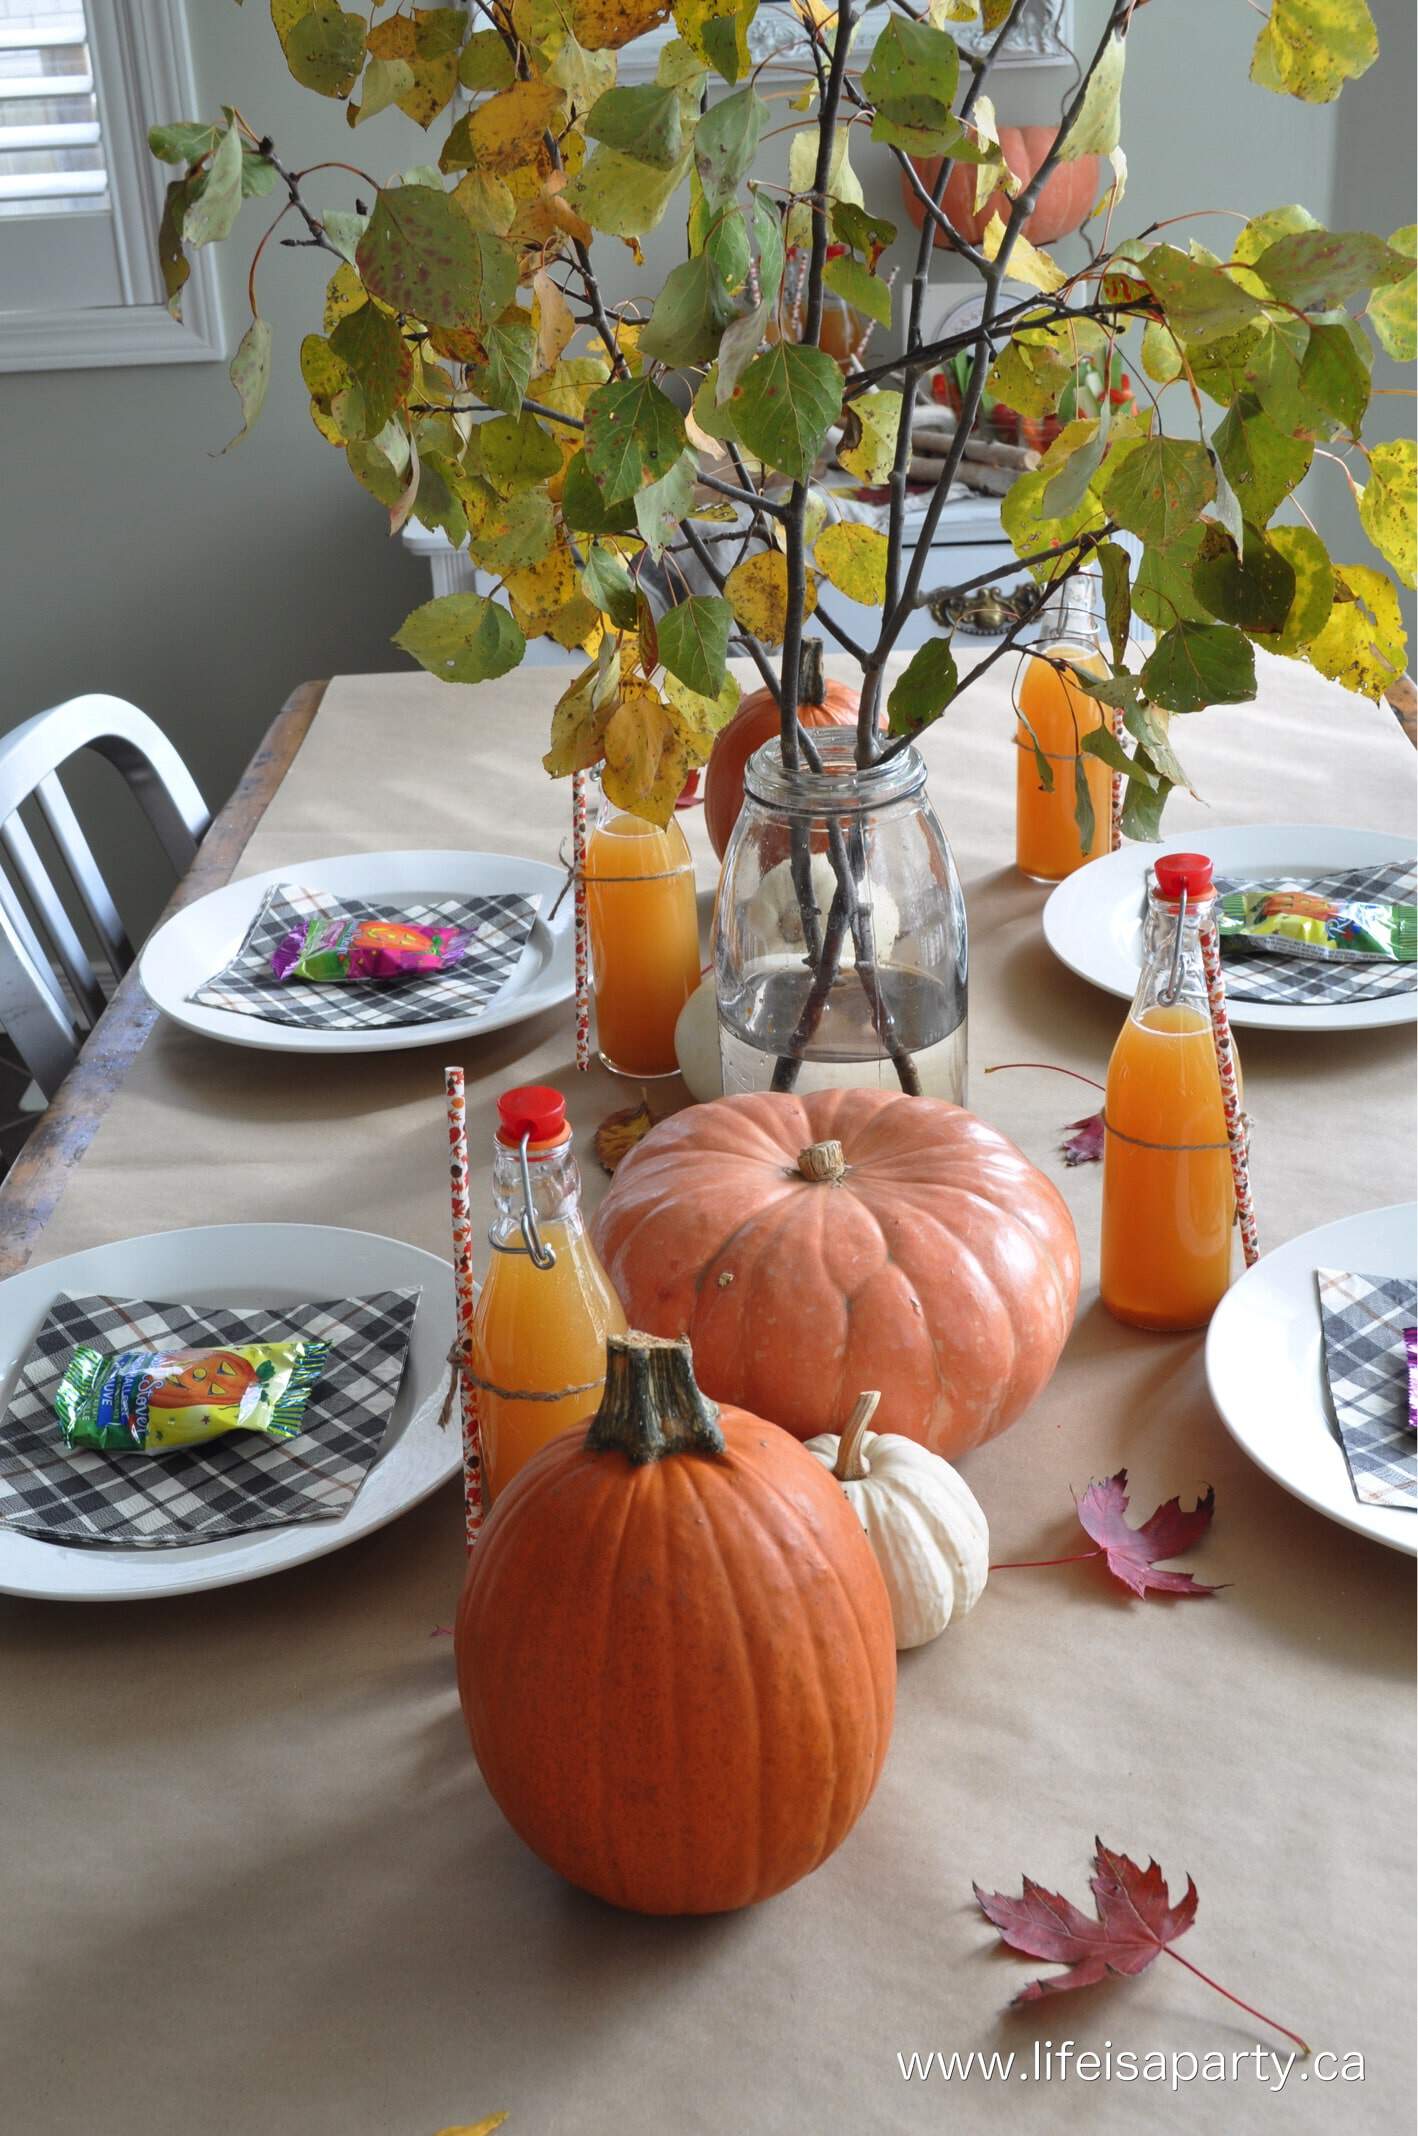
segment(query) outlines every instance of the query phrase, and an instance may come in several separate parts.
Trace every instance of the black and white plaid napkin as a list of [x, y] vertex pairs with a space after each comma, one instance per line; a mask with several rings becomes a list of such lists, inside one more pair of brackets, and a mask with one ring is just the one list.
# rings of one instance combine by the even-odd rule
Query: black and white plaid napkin
[[1322, 1322], [1325, 1372], [1355, 1495], [1362, 1503], [1418, 1511], [1418, 1449], [1408, 1423], [1408, 1373], [1404, 1331], [1415, 1324], [1418, 1284], [1411, 1278], [1377, 1277], [1319, 1268], [1316, 1272]]
[[[421, 1292], [412, 1289], [298, 1308], [226, 1310], [92, 1296], [56, 1298], [22, 1368], [0, 1431], [0, 1523], [28, 1534], [69, 1543], [156, 1547], [190, 1544], [295, 1522], [338, 1518], [348, 1509], [377, 1458], [401, 1383]], [[325, 1339], [332, 1347], [297, 1437], [277, 1442], [244, 1430], [164, 1454], [110, 1454], [65, 1445], [53, 1407], [55, 1391], [73, 1349], [88, 1343], [113, 1352], [136, 1347], [198, 1348], [293, 1338]]]
[[[396, 911], [292, 885], [279, 885], [267, 891], [245, 940], [232, 962], [188, 997], [193, 1002], [278, 1023], [317, 1030], [359, 1030], [433, 1023], [480, 1014], [501, 990], [519, 963], [536, 917], [536, 901], [519, 894], [495, 894], [422, 901]], [[341, 984], [274, 980], [270, 958], [290, 931], [316, 915], [448, 924], [467, 930], [471, 938], [465, 957], [447, 971]]]
[[[1418, 967], [1414, 963], [1338, 961], [1286, 954], [1283, 947], [1259, 950], [1234, 937], [1221, 937], [1227, 998], [1280, 1005], [1337, 1005], [1385, 998], [1418, 990]], [[1405, 860], [1362, 869], [1317, 875], [1217, 880], [1218, 895], [1256, 889], [1313, 891], [1338, 900], [1379, 899], [1394, 902], [1413, 902], [1418, 884], [1418, 864]]]

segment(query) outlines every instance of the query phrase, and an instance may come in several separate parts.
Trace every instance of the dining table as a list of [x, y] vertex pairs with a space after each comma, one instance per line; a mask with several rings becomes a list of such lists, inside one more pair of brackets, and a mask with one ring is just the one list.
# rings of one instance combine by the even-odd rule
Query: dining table
[[[899, 1662], [895, 1733], [875, 1795], [840, 1851], [803, 1882], [749, 1911], [698, 1919], [621, 1913], [561, 1882], [503, 1821], [469, 1752], [449, 1636], [465, 1569], [462, 1493], [455, 1480], [376, 1534], [276, 1577], [160, 1601], [69, 1605], [0, 1594], [4, 2127], [39, 2136], [434, 2136], [506, 2113], [507, 2136], [912, 2136], [921, 2131], [1392, 2131], [1414, 2125], [1414, 1564], [1322, 1517], [1251, 1465], [1207, 1395], [1202, 1334], [1146, 1334], [1113, 1321], [1097, 1297], [1101, 1167], [1063, 1160], [1069, 1124], [1097, 1109], [1100, 1080], [1126, 1007], [1055, 962], [1040, 930], [1045, 891], [1013, 867], [1013, 660], [998, 660], [919, 741], [963, 883], [970, 932], [968, 1101], [1056, 1183], [1077, 1224], [1084, 1273], [1075, 1326], [1054, 1378], [1015, 1427], [960, 1462], [988, 1518], [995, 1565], [1077, 1558], [1076, 1495], [1126, 1468], [1134, 1517], [1214, 1488], [1215, 1522], [1185, 1563], [1214, 1593], [1135, 1598], [1094, 1560], [995, 1570], [973, 1612]], [[465, 1068], [476, 1237], [487, 1218], [495, 1096], [515, 1083], [550, 1083], [566, 1093], [589, 1205], [607, 1190], [592, 1131], [642, 1089], [575, 1061], [573, 1004], [448, 1048], [313, 1057], [221, 1044], [155, 1015], [130, 976], [0, 1197], [0, 1274], [123, 1237], [217, 1222], [321, 1223], [378, 1233], [449, 1254], [444, 1066]], [[529, 667], [474, 688], [411, 673], [348, 675], [298, 690], [179, 894], [341, 853], [454, 848], [556, 859], [570, 827], [570, 791], [542, 770], [557, 671]], [[1192, 786], [1169, 805], [1167, 843], [1205, 850], [1208, 826], [1308, 822], [1410, 833], [1418, 758], [1391, 712], [1341, 691], [1304, 665], [1259, 654], [1256, 700], [1173, 721]], [[1347, 1032], [1240, 1031], [1261, 1247], [1410, 1194], [1414, 1143], [1413, 1027]], [[1166, 1953], [1139, 1974], [1011, 2009], [1017, 1991], [1053, 1968], [1004, 1951], [972, 1896], [1035, 1881], [1085, 1908], [1095, 1838], [1199, 1894], [1196, 1920], [1175, 1953], [1266, 2017], [1261, 2021]], [[716, 872], [699, 808], [683, 811], [706, 921]], [[689, 1101], [672, 1078], [643, 1086], [657, 1118]]]

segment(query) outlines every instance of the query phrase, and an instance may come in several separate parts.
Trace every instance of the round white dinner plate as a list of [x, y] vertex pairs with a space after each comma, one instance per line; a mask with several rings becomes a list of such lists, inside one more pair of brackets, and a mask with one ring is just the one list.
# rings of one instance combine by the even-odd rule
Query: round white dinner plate
[[449, 1374], [446, 1359], [454, 1334], [452, 1275], [449, 1263], [402, 1242], [364, 1232], [304, 1224], [245, 1224], [180, 1230], [118, 1241], [50, 1261], [0, 1281], [0, 1417], [39, 1327], [56, 1294], [99, 1294], [195, 1305], [280, 1307], [422, 1287], [404, 1378], [386, 1433], [384, 1448], [347, 1511], [338, 1519], [301, 1522], [188, 1546], [139, 1549], [46, 1541], [0, 1526], [0, 1592], [65, 1601], [121, 1601], [171, 1596], [235, 1584], [313, 1560], [383, 1526], [414, 1506], [461, 1469], [461, 1436], [456, 1420], [440, 1429], [438, 1418]]
[[[444, 1043], [498, 1030], [566, 1001], [574, 992], [573, 899], [561, 896], [566, 872], [553, 864], [507, 855], [455, 851], [417, 850], [348, 855], [283, 866], [227, 884], [174, 914], [148, 941], [139, 960], [140, 979], [151, 1000], [172, 1019], [203, 1035], [246, 1047], [313, 1054], [382, 1052]], [[479, 1013], [414, 1025], [340, 1031], [302, 1029], [203, 1005], [187, 998], [224, 968], [237, 953], [266, 890], [284, 883], [395, 907], [435, 897], [520, 893], [538, 901], [537, 915], [519, 963], [501, 990]]]
[[[1256, 826], [1178, 832], [1167, 844], [1129, 844], [1078, 869], [1054, 888], [1043, 909], [1043, 929], [1050, 948], [1063, 964], [1089, 982], [1121, 998], [1131, 1001], [1139, 975], [1147, 876], [1157, 857], [1165, 851], [1199, 850], [1211, 858], [1218, 877], [1235, 879], [1317, 874], [1411, 860], [1413, 844], [1397, 835], [1334, 826]], [[1227, 1002], [1232, 1025], [1310, 1033], [1371, 1029], [1413, 1022], [1418, 1015], [1418, 991], [1378, 999], [1331, 1005], [1289, 1005], [1243, 1001]]]
[[1343, 1451], [1331, 1422], [1323, 1368], [1322, 1333], [1315, 1270], [1324, 1266], [1372, 1276], [1412, 1275], [1418, 1262], [1418, 1205], [1410, 1203], [1374, 1210], [1312, 1230], [1265, 1255], [1228, 1291], [1210, 1322], [1205, 1353], [1209, 1390], [1230, 1434], [1253, 1461], [1285, 1489], [1341, 1525], [1410, 1555], [1418, 1555], [1418, 1512], [1362, 1504], [1354, 1495]]

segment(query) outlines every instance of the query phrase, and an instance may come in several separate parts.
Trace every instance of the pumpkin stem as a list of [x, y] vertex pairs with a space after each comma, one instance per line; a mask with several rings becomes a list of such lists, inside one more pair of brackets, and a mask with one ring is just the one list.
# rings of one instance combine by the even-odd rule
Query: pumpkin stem
[[839, 1441], [839, 1448], [833, 1474], [842, 1483], [861, 1480], [870, 1474], [870, 1469], [861, 1452], [861, 1442], [881, 1400], [880, 1391], [872, 1390], [861, 1393]]
[[585, 1443], [589, 1451], [621, 1450], [635, 1466], [688, 1452], [722, 1454], [726, 1443], [718, 1426], [718, 1407], [703, 1395], [694, 1378], [690, 1344], [686, 1339], [669, 1340], [635, 1331], [607, 1336], [607, 1368], [602, 1401], [590, 1424]]
[[814, 1182], [836, 1184], [844, 1177], [847, 1169], [843, 1147], [839, 1140], [831, 1139], [817, 1142], [800, 1151], [796, 1165], [803, 1178]]
[[799, 663], [798, 700], [801, 705], [820, 705], [824, 702], [826, 684], [823, 661], [824, 653], [823, 640], [812, 637], [802, 640]]

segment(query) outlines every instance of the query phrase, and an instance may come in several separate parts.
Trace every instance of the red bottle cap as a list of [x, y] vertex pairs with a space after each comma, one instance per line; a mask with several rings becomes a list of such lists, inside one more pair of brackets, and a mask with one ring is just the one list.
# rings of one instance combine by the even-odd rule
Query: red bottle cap
[[1178, 900], [1184, 889], [1190, 902], [1211, 894], [1214, 886], [1211, 859], [1198, 853], [1177, 853], [1164, 856], [1155, 863], [1155, 873], [1158, 890], [1167, 900]]
[[517, 1148], [525, 1136], [534, 1145], [562, 1141], [567, 1133], [565, 1097], [550, 1086], [519, 1086], [501, 1094], [496, 1102], [499, 1118], [498, 1141], [507, 1147]]

